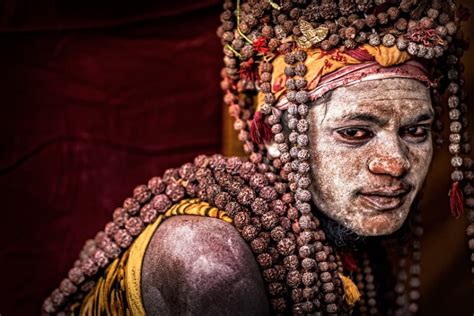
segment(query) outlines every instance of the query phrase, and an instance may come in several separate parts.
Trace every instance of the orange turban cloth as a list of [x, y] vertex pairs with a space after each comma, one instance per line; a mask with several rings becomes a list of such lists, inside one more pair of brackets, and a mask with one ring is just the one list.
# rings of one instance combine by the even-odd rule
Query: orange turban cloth
[[[307, 89], [314, 101], [325, 93], [342, 85], [358, 82], [369, 76], [373, 79], [387, 77], [404, 77], [416, 79], [429, 83], [425, 70], [422, 65], [414, 61], [410, 61], [411, 56], [406, 51], [400, 51], [396, 46], [386, 47], [382, 45], [376, 47], [366, 44], [352, 50], [342, 51], [337, 49], [330, 51], [324, 51], [318, 48], [307, 50], [307, 57], [304, 63], [307, 67], [307, 71], [304, 77], [308, 83]], [[286, 89], [285, 85], [287, 78], [284, 72], [286, 65], [283, 55], [279, 55], [273, 62], [273, 72], [271, 84], [273, 92], [277, 100], [283, 95]], [[261, 91], [258, 96], [257, 111], [263, 103], [264, 96]], [[278, 100], [276, 108], [285, 109], [284, 100]]]

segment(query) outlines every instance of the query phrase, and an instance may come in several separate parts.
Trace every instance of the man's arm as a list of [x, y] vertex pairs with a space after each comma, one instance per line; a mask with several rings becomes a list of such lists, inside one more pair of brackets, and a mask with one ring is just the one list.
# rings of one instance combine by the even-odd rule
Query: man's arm
[[229, 224], [221, 220], [195, 216], [178, 216], [166, 220], [156, 231], [145, 254], [142, 272], [142, 294], [145, 309], [148, 315], [180, 315], [184, 314], [201, 315], [264, 315], [269, 314], [269, 307], [263, 281], [256, 262], [249, 248], [238, 232]]

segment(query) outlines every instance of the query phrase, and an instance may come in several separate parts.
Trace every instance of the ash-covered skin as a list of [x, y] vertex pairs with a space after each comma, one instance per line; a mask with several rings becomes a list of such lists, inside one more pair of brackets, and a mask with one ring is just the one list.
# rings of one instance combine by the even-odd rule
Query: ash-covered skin
[[269, 315], [269, 307], [263, 281], [256, 262], [250, 249], [238, 232], [233, 226], [219, 219], [194, 216], [177, 216], [166, 220], [158, 228], [149, 244], [144, 258], [142, 270], [142, 294], [143, 302], [147, 315]]
[[310, 143], [313, 184], [312, 189], [313, 201], [320, 211], [360, 235], [369, 236], [390, 234], [399, 229], [407, 217], [410, 207], [423, 184], [431, 161], [433, 149], [430, 128], [434, 117], [429, 90], [424, 84], [412, 79], [394, 78], [364, 82], [338, 88], [324, 98], [317, 101], [310, 111], [308, 118], [310, 125]]

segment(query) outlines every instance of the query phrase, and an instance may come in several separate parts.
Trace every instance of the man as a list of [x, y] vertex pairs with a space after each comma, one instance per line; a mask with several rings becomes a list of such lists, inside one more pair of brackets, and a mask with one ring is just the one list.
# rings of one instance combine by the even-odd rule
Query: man
[[[44, 303], [44, 311], [50, 313], [64, 310], [85, 314], [266, 314], [270, 313], [317, 314], [347, 314], [356, 309], [361, 314], [416, 314], [419, 296], [420, 220], [415, 213], [411, 243], [390, 238], [370, 238], [395, 233], [405, 222], [422, 187], [433, 153], [431, 127], [440, 108], [439, 104], [432, 105], [429, 86], [434, 88], [434, 96], [447, 89], [449, 109], [452, 175], [451, 205], [454, 215], [462, 213], [463, 201], [460, 186], [464, 178], [462, 153], [468, 149], [461, 132], [465, 124], [462, 115], [466, 110], [460, 81], [456, 33], [459, 16], [453, 3], [405, 1], [388, 5], [362, 1], [340, 1], [339, 6], [330, 0], [308, 4], [283, 1], [280, 5], [271, 1], [225, 2], [220, 33], [223, 40], [226, 66], [222, 86], [239, 134], [250, 159], [199, 156], [194, 162], [166, 172], [162, 178], [152, 178], [147, 185], [138, 186], [124, 204], [114, 212], [114, 221], [85, 246], [80, 259], [60, 286]], [[430, 71], [422, 64], [436, 59], [450, 67], [449, 71], [428, 64]], [[392, 260], [398, 260], [393, 281], [388, 268]]]

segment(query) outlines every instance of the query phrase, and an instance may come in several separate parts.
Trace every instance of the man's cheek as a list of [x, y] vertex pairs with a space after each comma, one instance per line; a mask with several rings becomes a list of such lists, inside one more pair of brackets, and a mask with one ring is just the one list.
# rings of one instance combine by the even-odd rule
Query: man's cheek
[[410, 150], [409, 156], [411, 167], [411, 173], [410, 177], [413, 178], [414, 183], [418, 190], [422, 186], [428, 171], [432, 157], [432, 147], [430, 146], [423, 147], [417, 148]]

